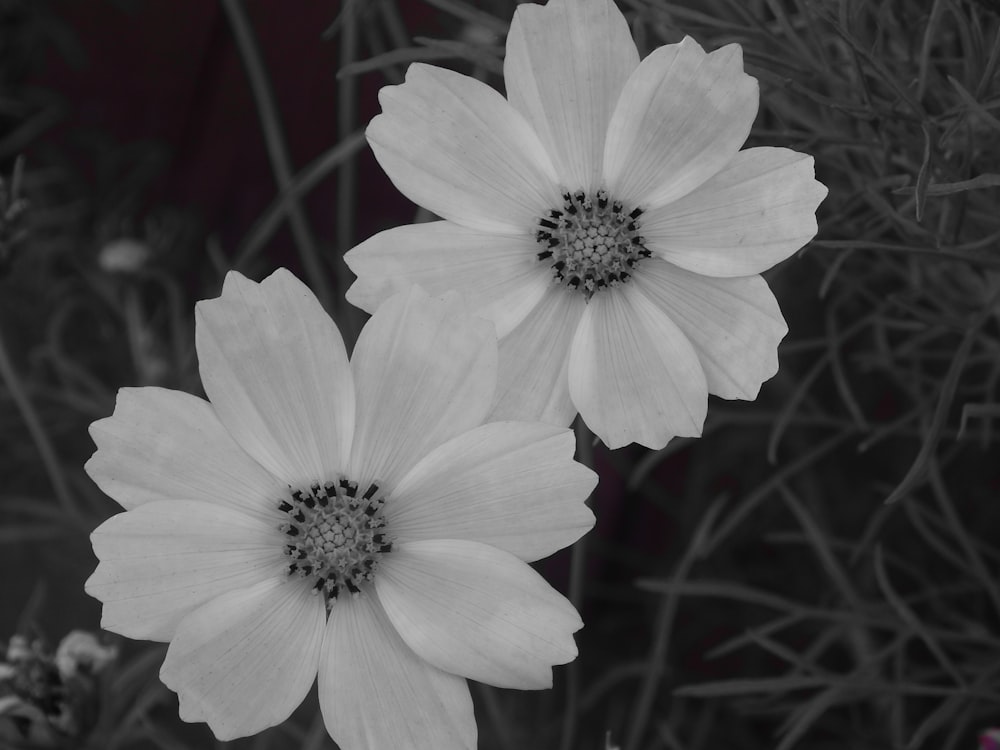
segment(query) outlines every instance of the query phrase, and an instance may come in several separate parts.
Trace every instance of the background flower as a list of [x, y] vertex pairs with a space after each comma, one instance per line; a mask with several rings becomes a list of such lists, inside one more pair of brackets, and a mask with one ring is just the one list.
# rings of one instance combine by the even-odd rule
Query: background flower
[[743, 73], [741, 47], [731, 44], [707, 55], [691, 38], [659, 48], [640, 62], [625, 19], [611, 0], [552, 0], [546, 6], [520, 5], [511, 24], [504, 67], [507, 99], [475, 79], [422, 64], [411, 65], [404, 84], [381, 90], [382, 111], [366, 131], [375, 155], [396, 186], [412, 200], [443, 217], [445, 221], [383, 231], [344, 256], [358, 277], [347, 298], [370, 312], [407, 283], [418, 283], [437, 294], [455, 288], [495, 322], [502, 340], [496, 418], [536, 418], [567, 425], [577, 410], [610, 448], [636, 442], [659, 449], [672, 437], [700, 435], [710, 392], [726, 398], [755, 399], [761, 383], [777, 371], [776, 346], [787, 330], [775, 299], [758, 274], [802, 247], [816, 232], [814, 212], [827, 190], [813, 179], [813, 158], [784, 148], [740, 149], [757, 112], [757, 81]]
[[321, 708], [331, 734], [343, 748], [421, 747], [472, 748], [477, 734], [465, 676], [504, 687], [537, 688], [551, 686], [551, 668], [576, 656], [572, 633], [582, 625], [575, 609], [526, 564], [575, 541], [594, 521], [583, 501], [597, 482], [594, 473], [571, 460], [576, 442], [569, 430], [512, 421], [481, 424], [491, 405], [496, 376], [496, 338], [488, 321], [463, 315], [457, 299], [433, 300], [417, 288], [391, 299], [364, 328], [350, 363], [338, 330], [306, 287], [282, 269], [258, 285], [230, 272], [220, 298], [198, 303], [196, 336], [202, 380], [211, 403], [180, 392], [154, 388], [122, 389], [114, 414], [91, 427], [98, 449], [86, 467], [92, 478], [128, 511], [105, 521], [91, 536], [100, 563], [86, 589], [104, 603], [102, 627], [130, 637], [170, 641], [160, 678], [179, 695], [182, 719], [207, 722], [221, 740], [251, 734], [287, 719], [318, 677]]

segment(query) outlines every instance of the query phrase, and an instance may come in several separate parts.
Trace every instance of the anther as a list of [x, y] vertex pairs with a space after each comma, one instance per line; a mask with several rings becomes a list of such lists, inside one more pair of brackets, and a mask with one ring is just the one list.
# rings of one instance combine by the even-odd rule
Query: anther
[[373, 581], [381, 555], [392, 550], [392, 539], [384, 530], [388, 522], [382, 513], [385, 502], [378, 482], [370, 482], [359, 496], [359, 484], [341, 476], [334, 482], [313, 485], [310, 492], [289, 489], [290, 499], [282, 499], [276, 505], [289, 516], [289, 521], [279, 525], [279, 529], [297, 540], [283, 545], [284, 554], [290, 559], [287, 569], [288, 574], [310, 579], [314, 593], [323, 592], [328, 607], [345, 586], [354, 595], [361, 593], [363, 583]]
[[537, 258], [550, 264], [553, 281], [584, 293], [588, 301], [596, 292], [615, 286], [629, 279], [631, 275], [620, 273], [625, 268], [633, 269], [639, 261], [652, 255], [645, 246], [645, 239], [638, 234], [641, 225], [638, 220], [645, 211], [640, 207], [627, 207], [619, 200], [613, 200], [605, 188], [600, 188], [591, 194], [584, 190], [562, 192], [563, 209], [549, 209], [538, 221], [539, 228], [533, 236], [543, 249], [535, 254]]

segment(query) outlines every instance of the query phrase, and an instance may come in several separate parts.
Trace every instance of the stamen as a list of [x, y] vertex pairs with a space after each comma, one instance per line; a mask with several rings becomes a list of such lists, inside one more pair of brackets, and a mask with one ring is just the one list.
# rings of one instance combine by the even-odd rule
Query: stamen
[[538, 260], [549, 264], [555, 282], [583, 293], [588, 300], [597, 292], [626, 283], [632, 276], [623, 269], [634, 269], [639, 261], [652, 255], [645, 245], [645, 238], [638, 234], [641, 225], [638, 220], [645, 211], [640, 207], [633, 207], [627, 213], [621, 200], [612, 200], [606, 189], [600, 188], [592, 196], [583, 190], [561, 193], [564, 203], [561, 210], [552, 209], [539, 219], [535, 239], [544, 249], [536, 254]]
[[308, 491], [290, 490], [288, 498], [277, 501], [277, 507], [295, 522], [279, 524], [279, 530], [296, 540], [286, 542], [283, 547], [284, 554], [293, 560], [287, 567], [288, 574], [304, 578], [313, 577], [312, 589], [315, 594], [322, 592], [329, 608], [344, 588], [354, 596], [363, 592], [363, 585], [373, 581], [382, 555], [392, 551], [392, 539], [385, 529], [387, 522], [383, 514], [384, 500], [378, 483], [371, 482], [358, 498], [359, 484], [345, 478], [339, 478], [337, 482], [312, 485]]

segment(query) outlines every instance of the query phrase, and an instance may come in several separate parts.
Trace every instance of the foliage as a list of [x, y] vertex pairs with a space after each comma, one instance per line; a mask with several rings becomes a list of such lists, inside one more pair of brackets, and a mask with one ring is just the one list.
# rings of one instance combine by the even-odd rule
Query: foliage
[[[829, 187], [816, 240], [768, 276], [792, 329], [780, 351], [782, 368], [753, 404], [712, 401], [703, 439], [674, 441], [660, 453], [595, 448], [581, 430], [581, 455], [602, 473], [594, 502], [599, 527], [582, 545], [542, 567], [584, 610], [579, 660], [559, 674], [555, 691], [538, 694], [475, 688], [482, 748], [782, 748], [967, 748], [1000, 710], [1000, 606], [995, 418], [1000, 414], [1000, 214], [996, 209], [1000, 179], [1000, 12], [989, 0], [691, 0], [623, 0], [642, 53], [690, 33], [708, 49], [739, 41], [763, 101], [749, 145], [783, 145], [816, 155], [818, 178]], [[112, 410], [115, 390], [121, 385], [161, 385], [199, 392], [192, 342], [192, 302], [213, 294], [226, 268], [273, 268], [267, 244], [284, 222], [291, 227], [306, 279], [340, 321], [351, 316], [341, 299], [349, 281], [335, 261], [357, 240], [356, 196], [362, 173], [363, 86], [396, 83], [415, 59], [457, 68], [502, 87], [503, 40], [514, 0], [429, 0], [440, 35], [410, 35], [402, 0], [354, 0], [343, 3], [324, 34], [341, 57], [336, 92], [340, 132], [326, 154], [296, 172], [247, 9], [236, 0], [222, 2], [249, 75], [278, 189], [271, 206], [232, 248], [206, 237], [187, 213], [146, 199], [160, 162], [157, 149], [93, 141], [82, 177], [69, 153], [49, 144], [47, 129], [59, 115], [56, 99], [27, 87], [29, 40], [43, 28], [72, 55], [71, 35], [48, 3], [4, 3], [19, 21], [1, 54], [22, 56], [2, 84], [3, 225], [0, 234], [0, 509], [3, 562], [28, 561], [18, 583], [3, 587], [4, 608], [23, 613], [13, 629], [43, 628], [56, 638], [74, 626], [97, 628], [97, 607], [82, 596], [82, 582], [93, 566], [85, 535], [115, 509], [81, 471], [91, 449], [85, 427]], [[209, 747], [208, 730], [182, 726], [169, 693], [155, 679], [161, 647], [129, 645], [114, 679], [124, 728], [95, 747]], [[234, 746], [322, 748], [328, 741], [313, 703], [290, 722]], [[337, 182], [337, 235], [324, 245], [313, 238], [304, 197], [327, 177]], [[15, 233], [8, 213], [15, 197], [27, 200]], [[414, 219], [402, 211], [386, 224]]]

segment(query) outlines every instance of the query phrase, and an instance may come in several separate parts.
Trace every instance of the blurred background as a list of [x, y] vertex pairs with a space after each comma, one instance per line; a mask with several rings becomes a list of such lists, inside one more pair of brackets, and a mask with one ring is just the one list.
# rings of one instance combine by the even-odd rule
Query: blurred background
[[[690, 34], [708, 49], [740, 41], [749, 73], [761, 81], [761, 111], [747, 145], [785, 146], [812, 154], [830, 194], [820, 209], [818, 239], [767, 275], [789, 323], [779, 372], [753, 404], [712, 399], [703, 438], [673, 441], [663, 450], [583, 448], [602, 478], [592, 501], [599, 523], [583, 544], [539, 564], [542, 573], [581, 607], [580, 659], [557, 672], [554, 690], [531, 694], [474, 686], [481, 749], [975, 748], [981, 733], [1000, 723], [1000, 537], [998, 420], [1000, 364], [1000, 6], [993, 0], [620, 0], [642, 54]], [[230, 744], [177, 719], [176, 699], [156, 678], [164, 646], [100, 636], [117, 654], [68, 673], [56, 666], [55, 651], [71, 630], [99, 632], [100, 608], [82, 589], [95, 564], [87, 534], [118, 509], [82, 472], [93, 449], [86, 426], [111, 413], [119, 386], [158, 385], [202, 395], [193, 344], [193, 304], [218, 294], [225, 271], [235, 267], [256, 280], [285, 265], [310, 284], [352, 344], [366, 316], [342, 300], [352, 279], [340, 256], [382, 228], [431, 218], [397, 194], [365, 146], [363, 128], [378, 111], [377, 94], [417, 59], [459, 70], [502, 89], [503, 44], [515, 0], [357, 0], [290, 4], [279, 0], [0, 0], [0, 646], [1, 747], [180, 748], [331, 748], [312, 696], [286, 724]], [[52, 723], [52, 689], [73, 697], [73, 723]]]

